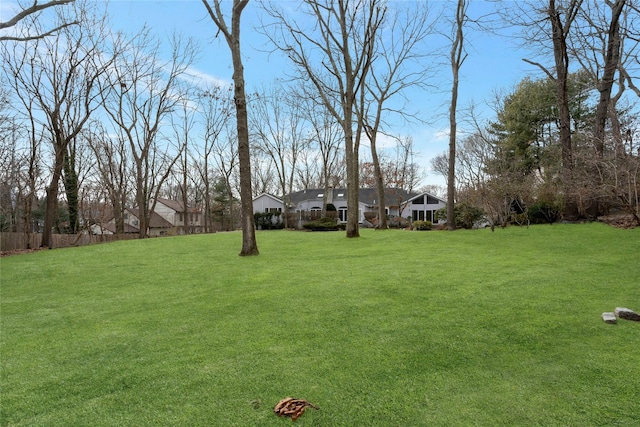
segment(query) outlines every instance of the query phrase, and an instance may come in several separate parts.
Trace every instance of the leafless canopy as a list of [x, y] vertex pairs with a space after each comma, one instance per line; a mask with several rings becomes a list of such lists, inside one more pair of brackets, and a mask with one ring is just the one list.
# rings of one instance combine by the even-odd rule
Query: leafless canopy
[[[15, 26], [26, 18], [35, 15], [44, 10], [52, 7], [71, 3], [76, 0], [53, 0], [43, 3], [38, 3], [38, 0], [35, 0], [31, 6], [24, 9], [7, 21], [0, 21], [0, 30], [7, 29]], [[76, 21], [70, 21], [72, 22], [63, 23], [50, 30], [49, 30], [32, 35], [14, 36], [0, 36], [0, 41], [25, 41], [39, 39], [49, 36], [64, 28], [79, 23]]]

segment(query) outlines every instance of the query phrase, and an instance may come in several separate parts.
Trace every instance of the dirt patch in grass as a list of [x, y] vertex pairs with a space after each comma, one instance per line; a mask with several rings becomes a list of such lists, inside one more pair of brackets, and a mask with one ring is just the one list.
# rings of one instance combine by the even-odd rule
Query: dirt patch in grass
[[34, 252], [39, 251], [47, 248], [36, 248], [34, 249], [19, 249], [8, 251], [0, 251], [0, 257], [4, 257], [22, 254], [30, 253]]

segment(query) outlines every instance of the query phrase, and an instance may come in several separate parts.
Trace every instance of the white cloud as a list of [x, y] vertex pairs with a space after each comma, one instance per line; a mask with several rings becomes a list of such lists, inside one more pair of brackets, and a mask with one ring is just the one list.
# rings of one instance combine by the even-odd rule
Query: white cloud
[[221, 87], [227, 87], [231, 86], [232, 82], [228, 80], [219, 78], [215, 76], [202, 71], [194, 67], [189, 67], [185, 73], [184, 78], [192, 83], [203, 86], [208, 87], [214, 86]]

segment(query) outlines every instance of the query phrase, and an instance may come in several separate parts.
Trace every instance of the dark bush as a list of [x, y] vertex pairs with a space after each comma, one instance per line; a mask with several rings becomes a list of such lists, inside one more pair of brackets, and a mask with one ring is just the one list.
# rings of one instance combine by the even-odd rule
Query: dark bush
[[527, 211], [530, 222], [534, 224], [553, 223], [557, 221], [560, 217], [562, 209], [561, 205], [559, 203], [547, 202], [538, 202], [533, 204], [529, 207]]
[[[467, 203], [460, 203], [455, 205], [454, 209], [455, 219], [455, 228], [461, 228], [470, 229], [484, 217], [484, 213], [482, 209]], [[447, 220], [447, 208], [442, 208], [436, 212], [436, 218], [439, 220]]]
[[310, 222], [303, 224], [303, 228], [313, 231], [336, 231], [344, 228], [343, 226], [337, 223], [335, 219], [328, 217], [323, 217], [315, 221]]
[[262, 230], [281, 229], [285, 226], [283, 225], [280, 212], [259, 212], [254, 214], [254, 219], [256, 228]]

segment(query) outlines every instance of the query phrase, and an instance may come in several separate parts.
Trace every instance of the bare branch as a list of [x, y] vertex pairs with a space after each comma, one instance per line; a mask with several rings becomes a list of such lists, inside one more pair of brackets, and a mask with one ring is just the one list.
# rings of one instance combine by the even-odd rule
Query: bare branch
[[[48, 8], [68, 4], [73, 2], [76, 0], [52, 0], [45, 3], [38, 4], [38, 0], [34, 0], [33, 4], [29, 7], [21, 11], [8, 21], [0, 22], [0, 30], [13, 27], [14, 26], [24, 19], [41, 11]], [[0, 41], [25, 41], [41, 39], [51, 35], [60, 30], [72, 25], [77, 25], [79, 21], [75, 21], [63, 24], [51, 30], [41, 34], [30, 36], [25, 36], [21, 37], [17, 36], [0, 36]]]
[[52, 0], [46, 3], [38, 4], [37, 0], [35, 0], [32, 6], [22, 11], [16, 15], [8, 21], [4, 22], [0, 22], [0, 29], [8, 28], [16, 25], [20, 21], [30, 15], [50, 7], [67, 4], [72, 2], [76, 0]]
[[524, 58], [522, 58], [523, 61], [535, 66], [539, 67], [551, 80], [555, 80], [555, 78], [553, 74], [543, 65], [537, 62]]

